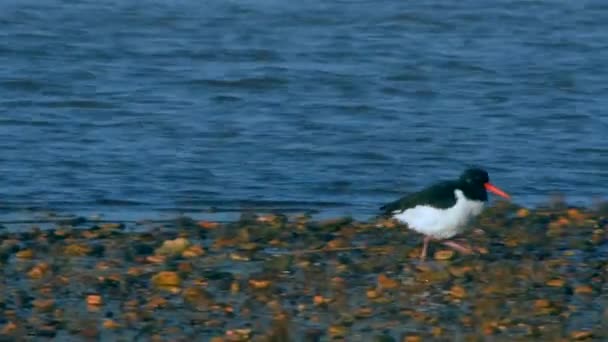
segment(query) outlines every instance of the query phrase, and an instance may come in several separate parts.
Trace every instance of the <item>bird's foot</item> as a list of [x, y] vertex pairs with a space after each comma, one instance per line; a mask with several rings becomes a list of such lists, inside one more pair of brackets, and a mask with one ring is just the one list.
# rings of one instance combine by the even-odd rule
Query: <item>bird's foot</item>
[[441, 242], [443, 244], [461, 253], [466, 254], [473, 254], [473, 249], [469, 246], [465, 246], [452, 240], [446, 240]]

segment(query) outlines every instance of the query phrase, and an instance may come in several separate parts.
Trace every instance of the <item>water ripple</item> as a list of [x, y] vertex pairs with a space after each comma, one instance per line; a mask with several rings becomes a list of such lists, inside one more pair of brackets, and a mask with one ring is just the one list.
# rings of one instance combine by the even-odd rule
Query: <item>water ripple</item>
[[489, 4], [474, 0], [447, 2], [358, 1], [347, 6], [339, 2], [286, 3], [277, 1], [247, 2], [153, 2], [148, 5], [82, 0], [67, 7], [56, 0], [0, 4], [0, 89], [6, 94], [0, 102], [0, 180], [3, 208], [99, 212], [107, 211], [146, 215], [157, 212], [239, 211], [245, 208], [294, 212], [307, 210], [370, 217], [379, 205], [403, 193], [414, 191], [438, 178], [454, 177], [468, 164], [486, 165], [495, 182], [513, 193], [518, 203], [531, 204], [546, 200], [549, 193], [557, 191], [583, 202], [593, 196], [607, 196], [601, 185], [608, 181], [606, 98], [604, 70], [608, 43], [602, 24], [608, 20], [606, 6], [599, 3], [500, 1]]

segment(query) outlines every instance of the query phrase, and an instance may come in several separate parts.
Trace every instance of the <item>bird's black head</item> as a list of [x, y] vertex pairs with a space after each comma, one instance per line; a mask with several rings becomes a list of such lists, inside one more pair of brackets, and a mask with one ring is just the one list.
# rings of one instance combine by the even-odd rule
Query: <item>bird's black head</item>
[[489, 183], [489, 178], [488, 174], [485, 170], [478, 168], [469, 168], [463, 172], [459, 179], [460, 187], [466, 197], [472, 200], [487, 201], [488, 197], [487, 192], [485, 186], [486, 183]]
[[467, 184], [473, 186], [477, 186], [483, 188], [485, 183], [489, 183], [489, 178], [488, 174], [485, 170], [478, 168], [470, 168], [465, 170], [460, 177], [460, 183]]
[[486, 201], [488, 200], [487, 190], [505, 198], [509, 199], [509, 195], [504, 192], [490, 183], [487, 171], [480, 168], [469, 168], [463, 172], [459, 179], [460, 187], [466, 197], [473, 200]]

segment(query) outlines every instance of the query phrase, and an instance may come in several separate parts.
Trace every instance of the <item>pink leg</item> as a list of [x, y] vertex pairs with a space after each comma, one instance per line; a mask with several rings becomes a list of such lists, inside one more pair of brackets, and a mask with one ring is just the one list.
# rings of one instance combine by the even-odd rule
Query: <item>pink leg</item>
[[431, 237], [429, 236], [425, 236], [424, 238], [423, 247], [420, 258], [423, 262], [425, 260], [427, 253], [428, 245], [431, 239]]
[[470, 248], [464, 246], [455, 242], [450, 240], [445, 240], [447, 241], [442, 241], [442, 245], [443, 244], [456, 250], [464, 254], [472, 254], [473, 252], [474, 251]]

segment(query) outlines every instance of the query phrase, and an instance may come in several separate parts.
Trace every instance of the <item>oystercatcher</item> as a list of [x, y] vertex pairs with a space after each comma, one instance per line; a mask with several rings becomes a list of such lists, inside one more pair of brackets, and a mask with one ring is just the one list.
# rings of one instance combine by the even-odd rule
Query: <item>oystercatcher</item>
[[462, 232], [470, 219], [480, 214], [488, 198], [487, 191], [503, 197], [509, 199], [509, 195], [489, 182], [489, 176], [485, 170], [478, 168], [469, 168], [463, 172], [457, 180], [439, 182], [419, 192], [408, 195], [381, 207], [385, 215], [390, 216], [398, 221], [406, 224], [409, 228], [425, 235], [421, 256], [424, 261], [430, 239], [443, 240], [442, 243], [464, 253], [471, 253], [471, 250], [453, 241], [446, 240]]

